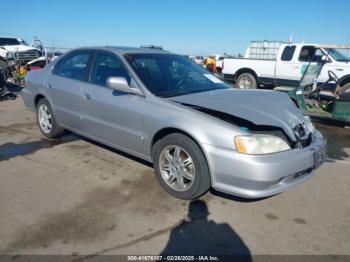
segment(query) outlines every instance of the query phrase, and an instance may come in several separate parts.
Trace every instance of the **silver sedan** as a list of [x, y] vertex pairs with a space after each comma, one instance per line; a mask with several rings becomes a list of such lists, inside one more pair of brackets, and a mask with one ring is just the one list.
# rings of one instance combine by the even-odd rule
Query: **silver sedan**
[[26, 86], [22, 92], [25, 104], [36, 113], [40, 130], [47, 138], [58, 138], [64, 130], [69, 130], [153, 163], [157, 178], [164, 189], [171, 194], [182, 199], [194, 199], [208, 191], [211, 187], [219, 191], [247, 198], [258, 198], [277, 194], [299, 184], [312, 176], [315, 170], [323, 161], [325, 153], [325, 142], [322, 136], [302, 113], [285, 94], [273, 91], [233, 89], [215, 76], [186, 58], [163, 51], [140, 48], [104, 47], [74, 49], [41, 70], [29, 72], [26, 78]]

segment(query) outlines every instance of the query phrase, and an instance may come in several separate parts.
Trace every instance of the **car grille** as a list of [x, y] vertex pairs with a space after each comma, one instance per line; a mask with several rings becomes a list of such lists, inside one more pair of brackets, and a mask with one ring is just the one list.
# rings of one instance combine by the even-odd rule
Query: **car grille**
[[306, 125], [303, 123], [299, 124], [293, 129], [293, 131], [297, 139], [297, 141], [293, 147], [301, 149], [307, 147], [312, 143], [313, 139], [313, 134], [307, 130]]
[[24, 60], [28, 61], [33, 60], [39, 57], [39, 52], [35, 50], [31, 50], [29, 51], [17, 52], [16, 55], [16, 60]]

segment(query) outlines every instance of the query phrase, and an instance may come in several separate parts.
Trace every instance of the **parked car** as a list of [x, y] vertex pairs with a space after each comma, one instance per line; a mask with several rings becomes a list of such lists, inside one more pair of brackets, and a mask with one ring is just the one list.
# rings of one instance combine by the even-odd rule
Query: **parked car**
[[29, 72], [26, 77], [26, 87], [22, 91], [23, 99], [27, 107], [36, 112], [38, 124], [41, 131], [47, 138], [57, 138], [66, 129], [153, 163], [157, 178], [162, 186], [168, 193], [183, 199], [194, 199], [207, 192], [210, 187], [223, 192], [249, 198], [258, 198], [277, 194], [299, 184], [312, 176], [316, 168], [323, 162], [325, 153], [325, 142], [322, 136], [314, 127], [309, 118], [304, 116], [289, 98], [287, 94], [275, 91], [233, 89], [189, 59], [165, 51], [133, 48], [96, 47], [76, 49], [66, 53], [41, 70]]
[[[328, 79], [328, 70], [336, 72], [341, 80], [340, 84], [343, 85], [350, 82], [350, 59], [334, 45], [329, 48], [317, 48], [317, 45], [313, 44], [297, 43], [299, 44], [280, 44], [277, 54], [274, 59], [264, 59], [230, 58], [224, 59], [222, 72], [225, 80], [235, 82], [237, 87], [242, 88], [256, 88], [262, 85], [271, 87], [278, 86], [289, 86], [298, 87], [300, 79], [304, 72], [310, 61], [316, 64], [324, 56], [329, 53], [330, 55], [326, 65], [322, 69], [319, 78], [320, 84], [325, 83]], [[329, 88], [335, 88], [335, 83], [329, 83]]]

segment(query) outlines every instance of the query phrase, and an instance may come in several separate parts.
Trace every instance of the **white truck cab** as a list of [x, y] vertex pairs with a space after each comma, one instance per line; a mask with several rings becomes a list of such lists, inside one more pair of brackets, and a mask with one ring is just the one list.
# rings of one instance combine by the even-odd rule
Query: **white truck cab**
[[41, 56], [41, 51], [34, 47], [28, 45], [23, 39], [15, 37], [0, 36], [0, 67], [4, 74], [12, 69], [9, 69], [19, 62], [27, 62], [36, 59]]
[[[341, 80], [340, 84], [344, 84], [350, 82], [350, 60], [346, 52], [338, 50], [336, 45], [323, 45], [320, 49], [317, 44], [297, 43], [293, 44], [281, 44], [277, 53], [275, 59], [252, 59], [242, 58], [224, 59], [224, 66], [222, 71], [224, 78], [235, 82], [238, 87], [243, 88], [255, 88], [261, 85], [268, 86], [298, 86], [301, 78], [306, 68], [310, 61], [315, 63], [327, 58], [327, 60], [318, 78], [318, 82], [325, 83], [328, 79], [328, 70], [333, 71]], [[330, 83], [331, 88], [335, 84]]]

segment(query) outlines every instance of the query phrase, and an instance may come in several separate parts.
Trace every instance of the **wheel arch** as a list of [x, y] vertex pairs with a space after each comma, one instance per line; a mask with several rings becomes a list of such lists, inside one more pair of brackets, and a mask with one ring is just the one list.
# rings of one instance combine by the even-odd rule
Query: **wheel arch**
[[349, 74], [347, 75], [346, 75], [340, 78], [338, 85], [341, 87], [350, 82], [350, 74]]
[[33, 100], [34, 106], [34, 108], [36, 108], [39, 101], [44, 98], [47, 99], [46, 96], [40, 93], [38, 94], [34, 97], [34, 102]]
[[156, 132], [154, 135], [151, 140], [150, 149], [150, 155], [152, 160], [153, 158], [153, 148], [157, 141], [158, 141], [166, 136], [170, 134], [177, 133], [183, 134], [184, 135], [193, 140], [198, 146], [202, 152], [207, 163], [209, 170], [210, 176], [210, 180], [211, 186], [213, 181], [213, 176], [212, 167], [208, 157], [204, 149], [201, 144], [198, 140], [194, 138], [194, 136], [190, 134], [190, 132], [185, 131], [179, 128], [173, 127], [164, 127]]
[[37, 109], [37, 105], [40, 100], [42, 99], [46, 99], [49, 103], [53, 112], [53, 113], [57, 113], [56, 112], [55, 108], [50, 98], [46, 95], [42, 93], [37, 93], [34, 97], [33, 103], [34, 107], [33, 107], [35, 111]]
[[194, 141], [201, 149], [204, 155], [205, 155], [204, 151], [201, 145], [197, 139], [195, 139], [193, 135], [192, 135], [188, 132], [178, 128], [174, 127], [164, 127], [156, 132], [153, 136], [151, 140], [150, 148], [151, 158], [153, 155], [153, 148], [157, 141], [158, 141], [168, 135], [175, 133], [179, 133], [184, 135], [188, 137]]
[[259, 83], [259, 78], [257, 74], [253, 69], [249, 68], [242, 68], [238, 70], [235, 74], [234, 80], [236, 81], [239, 76], [244, 73], [248, 73], [252, 74], [255, 78], [257, 82], [258, 85]]

